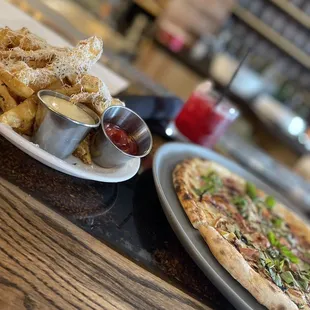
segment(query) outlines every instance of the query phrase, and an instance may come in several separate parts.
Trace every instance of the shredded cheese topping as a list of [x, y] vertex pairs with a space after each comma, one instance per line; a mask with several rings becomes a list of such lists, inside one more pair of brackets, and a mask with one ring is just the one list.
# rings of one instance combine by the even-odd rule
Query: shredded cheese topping
[[[25, 28], [15, 31], [5, 27], [0, 30], [0, 69], [5, 70], [12, 74], [16, 79], [35, 90], [42, 89], [57, 80], [63, 80], [72, 76], [76, 76], [76, 84], [83, 77], [100, 58], [102, 53], [103, 43], [101, 39], [95, 36], [79, 42], [76, 47], [70, 48], [64, 48], [54, 47], [50, 45], [44, 40], [31, 33]], [[85, 94], [81, 85], [81, 93], [72, 96], [72, 101], [77, 101], [90, 100], [95, 104], [104, 101], [107, 106], [111, 105], [112, 98], [107, 86], [100, 80], [100, 88], [95, 92]]]

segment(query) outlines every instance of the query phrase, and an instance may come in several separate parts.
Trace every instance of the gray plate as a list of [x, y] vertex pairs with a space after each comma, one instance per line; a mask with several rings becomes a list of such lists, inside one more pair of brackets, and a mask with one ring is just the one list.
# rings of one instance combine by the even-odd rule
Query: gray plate
[[179, 162], [187, 158], [194, 157], [199, 157], [208, 159], [217, 162], [235, 173], [256, 184], [261, 189], [273, 196], [288, 206], [291, 205], [283, 197], [257, 178], [235, 163], [210, 150], [199, 147], [191, 144], [177, 143], [168, 143], [161, 147], [157, 152], [154, 159], [153, 170], [156, 188], [164, 211], [171, 226], [181, 242], [189, 254], [206, 275], [222, 293], [237, 309], [256, 310], [267, 309], [257, 302], [255, 298], [234, 279], [217, 261], [207, 247], [199, 232], [193, 228], [182, 208], [175, 193], [172, 183], [172, 171]]

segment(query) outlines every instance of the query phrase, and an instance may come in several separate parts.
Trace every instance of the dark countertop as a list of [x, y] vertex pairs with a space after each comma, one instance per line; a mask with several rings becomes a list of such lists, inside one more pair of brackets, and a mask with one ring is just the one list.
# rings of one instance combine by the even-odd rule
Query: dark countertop
[[29, 195], [16, 186], [0, 177], [0, 219], [1, 223], [0, 248], [0, 305], [0, 309], [16, 309], [35, 310], [40, 309], [59, 310], [63, 309], [96, 310], [134, 309], [141, 310], [149, 309], [210, 310], [211, 308], [172, 285], [129, 260], [75, 225], [62, 216]]
[[235, 309], [231, 305], [213, 285], [192, 260], [182, 246], [173, 232], [163, 212], [156, 193], [151, 170], [147, 169], [139, 174], [129, 181], [117, 184], [103, 183], [75, 178], [56, 171], [40, 163], [19, 150], [4, 138], [0, 137], [0, 147], [1, 151], [0, 164], [0, 176], [17, 186], [27, 193], [45, 204], [90, 234], [143, 267], [195, 297], [214, 309]]

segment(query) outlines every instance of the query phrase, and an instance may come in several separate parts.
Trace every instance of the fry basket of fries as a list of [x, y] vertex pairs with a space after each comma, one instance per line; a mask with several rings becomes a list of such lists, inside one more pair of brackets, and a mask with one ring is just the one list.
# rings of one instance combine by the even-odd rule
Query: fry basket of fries
[[[42, 119], [39, 99], [37, 95], [38, 91], [45, 89], [55, 91], [68, 97], [72, 104], [84, 105], [100, 118], [103, 112], [112, 105], [125, 105], [121, 101], [113, 98], [104, 82], [99, 78], [89, 74], [90, 68], [101, 58], [103, 43], [101, 39], [95, 36], [81, 41], [74, 47], [54, 47], [25, 28], [15, 31], [6, 27], [0, 29], [0, 122], [7, 125], [20, 134], [33, 137], [40, 126]], [[79, 158], [86, 164], [92, 164], [90, 149], [90, 138], [89, 133], [74, 150], [73, 155]]]

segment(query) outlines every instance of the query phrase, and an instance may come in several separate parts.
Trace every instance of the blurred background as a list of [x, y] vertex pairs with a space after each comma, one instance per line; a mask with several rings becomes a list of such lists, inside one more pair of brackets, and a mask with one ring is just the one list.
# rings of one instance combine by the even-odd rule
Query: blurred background
[[[250, 47], [251, 52], [231, 87], [227, 97], [241, 110], [241, 116], [229, 131], [248, 144], [243, 144], [243, 148], [258, 147], [254, 150], [256, 158], [261, 151], [261, 165], [265, 165], [266, 155], [305, 178], [310, 180], [310, 162], [308, 155], [310, 148], [310, 91], [310, 0], [65, 0], [31, 0], [27, 1], [13, 0], [11, 2], [48, 24], [51, 19], [50, 25], [73, 43], [82, 36], [97, 35], [103, 37], [105, 46], [104, 57], [106, 63], [120, 74], [126, 77], [130, 73], [130, 81], [138, 80], [143, 81], [144, 89], [136, 89], [134, 93], [147, 94], [146, 89], [152, 89], [151, 95], [163, 89], [168, 93], [175, 95], [185, 101], [199, 82], [210, 78], [218, 91], [222, 90], [230, 79], [240, 60]], [[226, 145], [230, 145], [229, 135], [225, 135]], [[47, 14], [43, 14], [45, 8], [49, 10]], [[66, 27], [61, 24], [65, 19]]]

